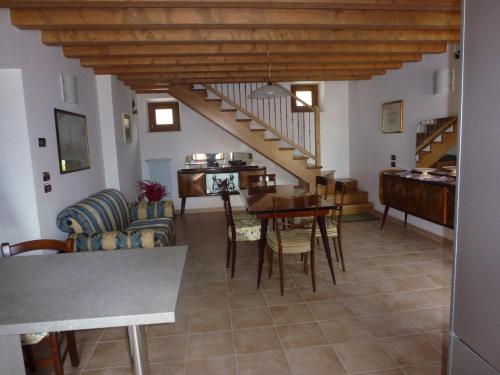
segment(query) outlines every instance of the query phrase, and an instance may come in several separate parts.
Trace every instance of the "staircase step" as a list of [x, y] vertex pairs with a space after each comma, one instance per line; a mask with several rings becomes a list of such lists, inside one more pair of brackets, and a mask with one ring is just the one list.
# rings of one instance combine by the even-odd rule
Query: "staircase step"
[[356, 214], [365, 213], [373, 211], [373, 203], [369, 203], [359, 204], [344, 204], [343, 209], [343, 215]]
[[358, 204], [364, 204], [369, 203], [368, 200], [368, 192], [361, 190], [357, 189], [359, 190], [348, 192], [347, 191], [344, 197], [344, 204], [351, 204], [349, 205]]
[[307, 165], [307, 169], [319, 169], [317, 170], [324, 168], [321, 166], [311, 165]]
[[198, 88], [192, 88], [191, 91], [198, 93], [205, 93], [205, 97], [207, 95], [207, 91], [206, 89]]
[[307, 160], [310, 158], [306, 156], [294, 155], [293, 158], [295, 160]]
[[221, 108], [220, 111], [223, 112], [237, 112], [237, 110], [233, 108]]
[[346, 193], [349, 192], [354, 192], [358, 190], [358, 180], [350, 178], [339, 178], [341, 179], [337, 179], [334, 181], [339, 181], [345, 184], [346, 186]]
[[[284, 147], [279, 147], [279, 150], [284, 151], [288, 151], [288, 150], [292, 151], [296, 149], [295, 148], [290, 146], [282, 146]], [[295, 156], [294, 159], [296, 160], [298, 159], [295, 159]]]
[[251, 128], [253, 129], [248, 129], [252, 132], [264, 132], [267, 130], [264, 128]]
[[263, 140], [268, 141], [281, 141], [281, 138], [266, 138]]
[[205, 100], [208, 102], [222, 102], [222, 100], [217, 98], [206, 98]]
[[237, 118], [236, 121], [239, 122], [250, 122], [253, 120], [251, 119], [241, 118]]

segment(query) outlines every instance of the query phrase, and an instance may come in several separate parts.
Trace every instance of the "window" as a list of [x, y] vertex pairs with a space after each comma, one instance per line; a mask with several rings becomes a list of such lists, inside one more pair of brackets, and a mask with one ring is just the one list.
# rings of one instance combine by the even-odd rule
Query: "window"
[[179, 102], [154, 102], [148, 104], [149, 120], [149, 128], [151, 132], [174, 131], [180, 131], [180, 130]]
[[[291, 92], [296, 96], [306, 103], [311, 106], [318, 106], [318, 86], [314, 84], [308, 84], [304, 85], [300, 84], [301, 85], [291, 85]], [[291, 100], [291, 108], [292, 112], [309, 112], [312, 110], [306, 106], [301, 102], [292, 97]]]

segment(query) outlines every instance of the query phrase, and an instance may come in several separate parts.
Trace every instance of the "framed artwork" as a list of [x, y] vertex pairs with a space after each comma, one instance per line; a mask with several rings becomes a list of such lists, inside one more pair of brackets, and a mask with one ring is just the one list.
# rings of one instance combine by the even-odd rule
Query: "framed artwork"
[[126, 144], [128, 144], [132, 142], [132, 125], [131, 118], [129, 114], [124, 113], [122, 116], [123, 137], [125, 145]]
[[89, 169], [90, 165], [86, 119], [85, 115], [54, 109], [58, 150], [60, 174], [64, 174], [82, 170]]
[[403, 133], [403, 100], [398, 100], [400, 101], [395, 101], [382, 104], [382, 133]]

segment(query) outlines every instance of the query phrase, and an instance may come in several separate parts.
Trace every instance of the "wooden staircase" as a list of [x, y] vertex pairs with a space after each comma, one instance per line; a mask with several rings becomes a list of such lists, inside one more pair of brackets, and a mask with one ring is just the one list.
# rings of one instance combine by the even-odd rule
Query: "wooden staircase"
[[[288, 138], [275, 127], [246, 109], [235, 101], [210, 86], [201, 87], [188, 85], [169, 85], [169, 94], [215, 124], [222, 128], [250, 147], [274, 162], [308, 185], [310, 189], [314, 189], [316, 176], [320, 174], [321, 167], [318, 163], [320, 154], [313, 154], [302, 146], [295, 140]], [[317, 159], [315, 165], [309, 162], [313, 157]], [[315, 136], [319, 137], [319, 131]], [[319, 147], [315, 152], [319, 153]]]
[[346, 186], [346, 193], [344, 197], [344, 201], [343, 212], [344, 215], [365, 213], [373, 211], [374, 205], [368, 201], [368, 192], [358, 189], [358, 182], [356, 179], [348, 178], [342, 178], [340, 179], [336, 179], [336, 181], [342, 181]]
[[434, 120], [432, 124], [425, 124], [420, 132], [417, 133], [416, 164], [416, 168], [425, 168], [432, 167], [456, 145], [457, 141], [457, 126], [458, 122], [456, 116], [453, 116]]

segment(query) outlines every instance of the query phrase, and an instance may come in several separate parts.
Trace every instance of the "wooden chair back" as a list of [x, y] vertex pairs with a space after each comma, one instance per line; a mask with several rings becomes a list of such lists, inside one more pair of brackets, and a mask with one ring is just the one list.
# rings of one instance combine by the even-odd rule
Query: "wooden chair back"
[[262, 174], [260, 175], [252, 175], [248, 176], [248, 183], [249, 189], [260, 187], [276, 186], [276, 175], [274, 174]]
[[226, 184], [223, 181], [220, 185], [220, 189], [221, 197], [224, 203], [224, 207], [226, 218], [227, 227], [231, 227], [232, 237], [234, 240], [236, 237], [236, 231], [231, 204], [229, 191]]
[[328, 178], [323, 176], [316, 176], [316, 190], [315, 194], [322, 196], [325, 200], [327, 200], [328, 194]]
[[48, 239], [42, 239], [36, 240], [28, 241], [12, 245], [8, 243], [2, 243], [1, 248], [1, 256], [6, 257], [15, 256], [19, 254], [39, 250], [56, 250], [61, 253], [61, 252], [68, 253], [73, 252], [73, 248], [74, 240], [70, 239], [64, 241]]
[[337, 226], [337, 230], [341, 231], [340, 230], [341, 221], [343, 210], [344, 199], [346, 192], [346, 184], [340, 181], [335, 181], [334, 195], [333, 199], [336, 206], [332, 211], [332, 219], [336, 222]]

